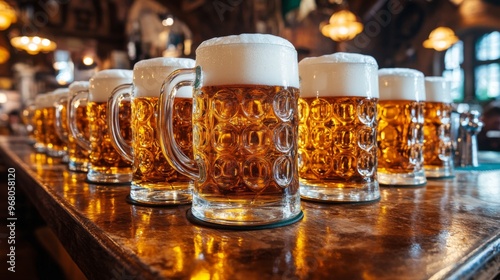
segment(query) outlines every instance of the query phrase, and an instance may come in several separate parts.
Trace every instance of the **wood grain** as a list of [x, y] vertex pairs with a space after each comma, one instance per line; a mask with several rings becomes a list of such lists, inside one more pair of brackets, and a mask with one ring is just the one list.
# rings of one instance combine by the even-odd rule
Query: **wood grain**
[[430, 182], [423, 188], [381, 188], [381, 201], [367, 204], [326, 204], [302, 202], [304, 218], [297, 223], [280, 228], [250, 231], [221, 230], [193, 225], [185, 218], [189, 206], [151, 208], [128, 204], [125, 199], [129, 190], [128, 186], [108, 186], [85, 183], [85, 174], [68, 172], [67, 167], [56, 160], [34, 152], [23, 140], [4, 137], [0, 139], [0, 155], [6, 166], [16, 168], [18, 190], [22, 189], [57, 235], [72, 257], [89, 279], [267, 279], [451, 279], [473, 277], [491, 279], [500, 272], [500, 171], [486, 172], [458, 172], [456, 178]]

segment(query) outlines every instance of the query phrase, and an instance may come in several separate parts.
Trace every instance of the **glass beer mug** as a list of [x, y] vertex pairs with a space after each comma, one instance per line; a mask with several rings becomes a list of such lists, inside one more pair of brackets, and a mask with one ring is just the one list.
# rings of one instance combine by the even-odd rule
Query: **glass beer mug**
[[36, 141], [34, 133], [35, 129], [35, 123], [34, 125], [35, 118], [36, 104], [34, 99], [28, 99], [25, 106], [22, 111], [21, 118], [22, 122], [26, 129], [27, 135], [27, 143], [30, 145], [35, 145]]
[[[69, 170], [80, 172], [88, 172], [89, 158], [89, 151], [85, 149], [77, 143], [75, 138], [70, 130], [68, 134], [68, 155], [69, 159], [68, 166]], [[83, 133], [83, 138], [87, 139], [89, 138], [88, 125], [88, 119], [86, 109], [87, 101], [82, 99], [75, 105], [74, 112], [75, 124], [78, 132]], [[89, 81], [75, 81], [69, 85], [69, 96], [67, 106], [70, 106], [70, 99], [74, 96], [81, 92], [87, 95], [89, 88]], [[68, 128], [70, 126], [70, 113], [68, 108], [66, 115], [67, 115]]]
[[[69, 105], [69, 116], [70, 128], [77, 143], [85, 149], [89, 151], [89, 165], [87, 175], [88, 181], [96, 183], [127, 183], [131, 182], [132, 176], [132, 163], [122, 157], [111, 143], [111, 137], [108, 132], [107, 111], [107, 107], [108, 99], [116, 87], [123, 84], [132, 82], [132, 71], [120, 69], [110, 69], [97, 72], [89, 81], [89, 91], [82, 91], [71, 97]], [[120, 116], [119, 120], [123, 136], [127, 141], [131, 141], [130, 122], [131, 117], [130, 106], [130, 102], [122, 102], [120, 106]], [[78, 103], [82, 100], [86, 100], [87, 104], [87, 114], [89, 130], [89, 139], [85, 138], [83, 133], [79, 129], [76, 110]]]
[[361, 202], [377, 200], [380, 196], [376, 170], [377, 164], [376, 132], [377, 124], [376, 116], [379, 93], [378, 82], [378, 66], [374, 58], [364, 55], [340, 52], [330, 55], [303, 59], [299, 64], [300, 86], [299, 113], [299, 164], [300, 190], [302, 198], [319, 201], [332, 202]]
[[423, 149], [425, 174], [427, 178], [443, 178], [454, 176], [452, 147], [451, 128], [452, 100], [450, 90], [451, 85], [449, 81], [442, 77], [425, 77], [425, 82], [426, 100], [424, 106], [424, 144]]
[[[194, 67], [195, 61], [187, 58], [161, 58], [144, 59], [136, 63], [133, 70], [133, 84], [125, 84], [116, 88], [108, 104], [108, 121], [112, 142], [119, 153], [125, 158], [133, 163], [133, 175], [130, 192], [132, 202], [155, 205], [184, 204], [191, 202], [192, 179], [176, 171], [168, 162], [163, 154], [158, 141], [156, 110], [162, 84], [165, 78], [173, 71], [177, 69]], [[173, 118], [175, 139], [185, 153], [192, 154], [192, 127], [191, 123], [192, 87], [182, 87], [177, 93], [174, 103], [174, 111]], [[119, 106], [122, 99], [131, 99], [131, 108], [132, 112], [131, 119], [132, 140], [131, 145], [123, 139], [119, 122]]]
[[[55, 108], [55, 124], [57, 136], [61, 139], [65, 146], [67, 152], [68, 145], [68, 133], [69, 129], [67, 125], [67, 105], [69, 93], [68, 87], [63, 89], [59, 89], [54, 92], [60, 91], [61, 95], [57, 97], [54, 104]], [[65, 158], [67, 156], [66, 152]]]
[[379, 69], [379, 99], [377, 116], [378, 124], [377, 134], [378, 150], [378, 169], [377, 169], [379, 184], [402, 186], [421, 186], [427, 184], [423, 163], [423, 130], [424, 120], [423, 109], [425, 98], [424, 74], [416, 70], [404, 68]]
[[[298, 220], [301, 216], [297, 158], [297, 142], [298, 124], [297, 105], [299, 94], [299, 84], [297, 54], [292, 44], [284, 39], [272, 35], [256, 34], [243, 34], [211, 39], [204, 42], [196, 50], [196, 68], [174, 71], [167, 79], [160, 96], [159, 115], [160, 141], [165, 155], [174, 167], [194, 180], [193, 198], [191, 213], [196, 219], [213, 224], [240, 226], [284, 225]], [[172, 122], [174, 98], [181, 86], [194, 86], [192, 116], [194, 161], [182, 153], [175, 140], [175, 129]]]
[[36, 152], [41, 153], [46, 153], [46, 141], [45, 136], [46, 134], [45, 129], [43, 112], [48, 100], [46, 92], [42, 94], [38, 94], [35, 98], [35, 107], [33, 115], [33, 133], [35, 141], [34, 148]]
[[68, 96], [68, 88], [63, 89], [57, 89], [52, 92], [47, 94], [47, 106], [44, 110], [44, 119], [46, 135], [46, 152], [48, 156], [55, 157], [62, 157], [67, 154], [66, 147], [64, 140], [64, 135], [62, 139], [58, 133], [56, 110], [60, 99]]

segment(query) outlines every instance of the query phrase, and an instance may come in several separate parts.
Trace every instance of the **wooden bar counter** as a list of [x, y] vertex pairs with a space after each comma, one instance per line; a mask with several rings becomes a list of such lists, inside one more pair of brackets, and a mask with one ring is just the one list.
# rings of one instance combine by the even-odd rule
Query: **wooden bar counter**
[[185, 216], [190, 205], [174, 207], [145, 207], [127, 203], [128, 186], [95, 185], [84, 182], [86, 174], [70, 172], [57, 160], [34, 152], [24, 139], [3, 137], [0, 140], [0, 158], [8, 168], [15, 168], [17, 192], [23, 191], [58, 237], [73, 259], [89, 279], [374, 279], [493, 279], [500, 271], [500, 171], [460, 171], [451, 179], [429, 181], [426, 187], [412, 188], [381, 188], [381, 198], [378, 202], [362, 204], [325, 204], [302, 201], [304, 218], [295, 224], [272, 229], [246, 231], [215, 229], [192, 224]]

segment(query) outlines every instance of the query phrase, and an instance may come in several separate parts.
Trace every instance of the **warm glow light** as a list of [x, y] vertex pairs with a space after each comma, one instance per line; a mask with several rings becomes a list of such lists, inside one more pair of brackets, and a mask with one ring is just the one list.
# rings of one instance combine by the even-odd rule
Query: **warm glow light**
[[331, 16], [328, 24], [320, 26], [321, 32], [324, 36], [328, 37], [335, 41], [347, 41], [353, 39], [357, 35], [362, 32], [363, 28], [363, 24], [360, 22], [358, 20], [354, 14], [348, 10], [340, 10]]
[[447, 27], [438, 27], [431, 32], [428, 39], [423, 42], [423, 46], [426, 48], [431, 48], [437, 51], [443, 51], [447, 49], [457, 42], [459, 39], [451, 29]]
[[189, 56], [191, 54], [192, 40], [190, 39], [186, 39], [184, 42], [184, 55]]
[[54, 62], [53, 67], [56, 70], [60, 70], [64, 69], [68, 67], [68, 63], [65, 61], [57, 61], [59, 62]]
[[0, 30], [4, 30], [10, 27], [10, 25], [14, 22], [16, 22], [16, 17], [15, 10], [8, 4], [4, 1], [0, 1]]
[[51, 41], [45, 38], [42, 40], [41, 39], [41, 43], [42, 45], [48, 47], [46, 46], [50, 46]]
[[8, 50], [2, 47], [0, 47], [0, 64], [2, 64], [8, 61], [10, 57], [10, 54]]
[[32, 55], [38, 54], [40, 52], [47, 52], [54, 51], [57, 47], [56, 43], [46, 38], [42, 38], [38, 36], [31, 37], [27, 36], [23, 36], [21, 37], [15, 37], [10, 40], [12, 46], [18, 49], [23, 50], [27, 52]]
[[89, 56], [85, 56], [83, 59], [83, 64], [87, 66], [89, 66], [93, 64], [94, 62], [93, 58]]
[[169, 17], [167, 18], [162, 21], [162, 25], [165, 26], [172, 26], [174, 22], [174, 19], [171, 17]]
[[7, 101], [7, 97], [5, 93], [0, 92], [0, 103], [6, 103]]

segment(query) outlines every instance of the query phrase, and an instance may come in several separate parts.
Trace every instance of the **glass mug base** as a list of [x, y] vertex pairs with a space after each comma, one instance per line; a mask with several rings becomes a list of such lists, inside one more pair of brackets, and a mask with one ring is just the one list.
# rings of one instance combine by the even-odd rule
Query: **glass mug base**
[[43, 144], [37, 143], [35, 143], [33, 147], [34, 147], [35, 151], [38, 153], [46, 153], [46, 148]]
[[380, 185], [391, 186], [424, 186], [427, 182], [424, 170], [410, 173], [387, 173], [378, 171], [378, 181]]
[[291, 219], [301, 214], [300, 199], [300, 195], [298, 192], [294, 195], [279, 200], [267, 201], [259, 197], [259, 200], [230, 200], [222, 196], [217, 200], [212, 198], [209, 200], [203, 198], [194, 192], [191, 211], [196, 218], [209, 223], [223, 225], [248, 226], [268, 225]]
[[309, 200], [323, 202], [339, 203], [352, 202], [368, 202], [378, 200], [380, 196], [379, 186], [378, 182], [360, 183], [362, 184], [349, 183], [341, 184], [322, 181], [314, 182], [303, 180], [300, 181], [300, 191], [301, 197], [305, 200]]
[[443, 178], [449, 178], [454, 176], [454, 172], [452, 167], [451, 166], [445, 167], [429, 166], [425, 166], [424, 168], [425, 170], [425, 174], [427, 178], [432, 178], [436, 179]]
[[132, 180], [132, 173], [123, 173], [117, 172], [109, 173], [104, 173], [97, 171], [94, 170], [90, 168], [87, 174], [87, 179], [89, 182], [98, 183], [102, 183], [123, 184], [130, 183]]
[[68, 163], [68, 168], [70, 171], [81, 172], [88, 172], [88, 163], [77, 162], [73, 161], [70, 160]]
[[67, 153], [65, 153], [62, 158], [61, 161], [63, 163], [69, 163], [69, 157]]
[[66, 151], [62, 150], [58, 150], [50, 148], [49, 147], [46, 151], [47, 155], [51, 157], [64, 157], [66, 155]]
[[139, 184], [132, 182], [130, 192], [130, 198], [135, 202], [151, 205], [178, 205], [191, 203], [192, 199], [192, 190], [193, 186], [191, 182], [183, 182], [161, 183]]

